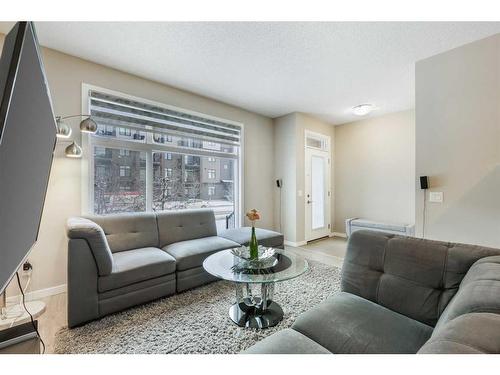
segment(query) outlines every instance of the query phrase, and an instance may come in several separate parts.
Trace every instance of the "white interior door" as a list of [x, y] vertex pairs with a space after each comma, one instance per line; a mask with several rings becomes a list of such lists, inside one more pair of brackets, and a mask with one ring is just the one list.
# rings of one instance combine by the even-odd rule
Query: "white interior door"
[[306, 212], [305, 225], [305, 233], [306, 241], [310, 241], [319, 238], [327, 236], [330, 234], [331, 217], [330, 212], [331, 203], [330, 168], [330, 153], [327, 151], [306, 147], [305, 154], [305, 208]]

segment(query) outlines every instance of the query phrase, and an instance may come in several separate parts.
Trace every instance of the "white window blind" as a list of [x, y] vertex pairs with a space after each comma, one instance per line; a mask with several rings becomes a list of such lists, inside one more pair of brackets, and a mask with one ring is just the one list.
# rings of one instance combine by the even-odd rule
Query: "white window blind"
[[90, 113], [97, 123], [103, 126], [111, 126], [145, 132], [153, 132], [157, 134], [180, 135], [198, 139], [211, 143], [232, 145], [236, 146], [240, 145], [241, 131], [240, 126], [227, 122], [208, 118], [172, 109], [152, 105], [109, 94], [90, 90]]
[[212, 208], [215, 213], [218, 229], [240, 225], [241, 211], [240, 185], [241, 151], [243, 124], [190, 111], [103, 89], [89, 88], [84, 91], [89, 105], [85, 112], [90, 113], [98, 125], [97, 132], [89, 136], [86, 153], [89, 157], [89, 212], [96, 214], [108, 214], [124, 212]]

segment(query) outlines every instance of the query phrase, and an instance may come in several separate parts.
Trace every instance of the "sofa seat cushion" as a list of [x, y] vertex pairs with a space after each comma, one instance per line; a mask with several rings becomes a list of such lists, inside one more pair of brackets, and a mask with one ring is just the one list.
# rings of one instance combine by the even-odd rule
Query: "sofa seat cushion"
[[[256, 228], [256, 236], [259, 244], [263, 246], [274, 247], [283, 248], [284, 236], [280, 233], [264, 229]], [[229, 229], [220, 233], [219, 236], [230, 240], [238, 243], [242, 245], [248, 246], [251, 236], [251, 227], [243, 227], [239, 228]]]
[[204, 260], [210, 255], [218, 251], [240, 246], [239, 244], [224, 238], [216, 236], [211, 236], [202, 238], [183, 241], [171, 244], [162, 248], [176, 260], [176, 267], [177, 271], [181, 271], [202, 266]]
[[341, 354], [358, 353], [368, 353], [393, 354], [404, 353], [415, 354], [429, 338], [433, 331], [432, 327], [395, 312], [358, 296], [348, 293], [342, 292], [335, 295], [297, 318], [292, 328], [305, 335], [333, 353]]
[[98, 282], [98, 288], [99, 292], [103, 292], [123, 287], [128, 285], [147, 280], [170, 274], [175, 272], [175, 259], [164, 251], [158, 248], [147, 247], [137, 249], [119, 252], [113, 254], [113, 268], [111, 274], [107, 276], [99, 277]]
[[331, 354], [328, 350], [306, 336], [292, 329], [285, 329], [265, 338], [243, 352], [243, 354]]

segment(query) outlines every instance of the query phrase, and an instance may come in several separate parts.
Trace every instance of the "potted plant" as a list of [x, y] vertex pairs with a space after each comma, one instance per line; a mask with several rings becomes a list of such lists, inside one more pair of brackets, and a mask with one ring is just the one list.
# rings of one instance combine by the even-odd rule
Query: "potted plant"
[[260, 216], [259, 212], [255, 209], [251, 209], [246, 215], [248, 219], [252, 222], [251, 237], [249, 245], [250, 254], [250, 258], [253, 260], [257, 260], [258, 258], [258, 242], [256, 236], [255, 225], [255, 221], [260, 220]]

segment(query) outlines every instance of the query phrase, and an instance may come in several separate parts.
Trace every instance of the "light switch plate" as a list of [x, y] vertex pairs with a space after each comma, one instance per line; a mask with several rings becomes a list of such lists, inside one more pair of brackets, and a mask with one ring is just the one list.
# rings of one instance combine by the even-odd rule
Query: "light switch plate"
[[438, 203], [442, 203], [443, 201], [443, 192], [429, 192], [429, 202]]

